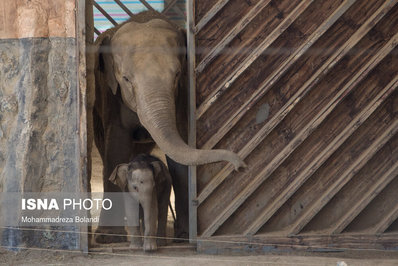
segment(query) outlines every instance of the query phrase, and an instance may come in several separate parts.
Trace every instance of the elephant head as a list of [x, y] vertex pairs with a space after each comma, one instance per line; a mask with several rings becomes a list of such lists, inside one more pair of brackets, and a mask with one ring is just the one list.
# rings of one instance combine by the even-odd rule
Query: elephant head
[[144, 23], [139, 23], [131, 21], [124, 24], [113, 33], [102, 38], [100, 52], [100, 64], [106, 79], [107, 85], [115, 95], [120, 87], [123, 103], [137, 114], [140, 121], [163, 152], [176, 162], [186, 165], [197, 165], [221, 161], [228, 161], [232, 163], [237, 171], [241, 167], [245, 167], [244, 163], [238, 155], [228, 150], [205, 150], [192, 148], [185, 143], [177, 128], [176, 113], [176, 101], [181, 74], [185, 67], [186, 50], [185, 45], [185, 37], [182, 31], [177, 29], [168, 22], [162, 19], [153, 19]]

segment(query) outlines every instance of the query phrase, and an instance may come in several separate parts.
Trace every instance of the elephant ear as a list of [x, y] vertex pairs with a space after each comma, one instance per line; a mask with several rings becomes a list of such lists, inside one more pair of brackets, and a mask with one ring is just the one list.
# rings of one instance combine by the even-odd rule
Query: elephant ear
[[106, 81], [111, 90], [114, 95], [117, 93], [118, 83], [115, 76], [114, 71], [114, 62], [112, 54], [111, 45], [111, 38], [109, 35], [105, 35], [107, 36], [104, 36], [99, 45], [99, 70], [103, 73], [105, 74]]
[[128, 164], [120, 164], [116, 166], [109, 178], [109, 181], [118, 186], [124, 191], [125, 188], [127, 184], [127, 178], [128, 168]]
[[154, 178], [158, 184], [162, 183], [168, 179], [171, 185], [171, 177], [167, 168], [162, 161], [152, 161], [151, 164], [153, 168], [154, 172]]

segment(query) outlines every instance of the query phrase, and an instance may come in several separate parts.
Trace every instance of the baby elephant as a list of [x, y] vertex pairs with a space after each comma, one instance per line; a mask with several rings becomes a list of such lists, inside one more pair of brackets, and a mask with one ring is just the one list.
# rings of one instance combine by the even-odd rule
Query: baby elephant
[[[127, 221], [132, 220], [139, 215], [138, 210], [131, 207], [137, 203], [131, 201], [132, 199], [138, 201], [142, 208], [144, 215], [144, 227], [145, 225], [143, 251], [153, 251], [157, 249], [157, 244], [161, 245], [165, 245], [168, 206], [171, 188], [171, 177], [165, 165], [158, 158], [144, 154], [140, 154], [127, 164], [119, 164], [114, 170], [109, 179], [113, 183], [119, 186], [123, 192], [128, 192], [125, 197], [125, 206]], [[129, 224], [129, 228], [130, 234], [136, 235], [140, 235], [140, 230], [139, 223], [136, 227]], [[140, 245], [141, 238], [132, 237], [131, 246], [135, 246]], [[159, 237], [157, 242], [155, 236]]]

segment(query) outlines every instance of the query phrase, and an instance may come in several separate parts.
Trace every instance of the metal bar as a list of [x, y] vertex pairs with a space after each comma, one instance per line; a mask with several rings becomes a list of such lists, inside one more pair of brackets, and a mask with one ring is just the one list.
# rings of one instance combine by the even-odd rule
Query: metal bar
[[264, 96], [279, 79], [314, 43], [347, 11], [357, 0], [346, 0], [337, 8], [334, 13], [320, 25], [292, 55], [291, 55], [270, 75], [266, 79], [246, 102], [231, 116], [229, 118], [216, 133], [208, 139], [202, 148], [207, 149], [211, 149], [231, 130], [246, 113], [249, 110], [256, 104], [259, 99]]
[[153, 7], [144, 0], [139, 0], [147, 9], [152, 11], [157, 12]]
[[313, 161], [291, 182], [288, 184], [287, 188], [280, 192], [272, 202], [254, 222], [249, 227], [246, 231], [246, 234], [251, 235], [255, 234], [288, 199], [310, 178], [337, 149], [353, 134], [388, 97], [395, 89], [398, 84], [396, 78], [393, 82], [388, 84], [365, 108], [361, 113], [356, 116], [344, 130], [329, 143], [327, 147], [323, 149]]
[[230, 43], [253, 19], [266, 7], [267, 7], [272, 0], [261, 0], [254, 6], [251, 9], [224, 37], [218, 44], [213, 47], [213, 48], [199, 64], [196, 68], [196, 72], [198, 73], [202, 72], [205, 67]]
[[[189, 121], [188, 122], [188, 144], [192, 147], [196, 147], [196, 98], [195, 75], [195, 45], [194, 22], [194, 5], [193, 0], [187, 0], [186, 6], [187, 8], [187, 37], [188, 75], [189, 83], [188, 104], [189, 102], [188, 117]], [[197, 236], [197, 206], [196, 202], [197, 184], [196, 182], [197, 178], [197, 172], [196, 166], [189, 166], [189, 213], [189, 237], [191, 243], [195, 243]]]
[[[269, 163], [267, 167], [259, 173], [224, 210], [202, 234], [203, 237], [210, 237], [241, 205], [291, 154], [297, 147], [303, 143], [306, 139], [326, 118], [334, 109], [353, 89], [387, 54], [391, 52], [394, 47], [398, 44], [398, 32], [367, 64], [360, 69], [350, 81], [346, 84], [342, 90], [338, 92], [328, 104], [318, 113], [284, 149]], [[307, 215], [303, 221], [299, 221], [295, 227], [291, 230], [291, 234], [298, 233], [309, 220], [311, 215]], [[255, 230], [250, 228], [250, 232]], [[312, 211], [313, 207], [309, 210]]]
[[231, 0], [219, 0], [203, 17], [198, 23], [196, 26], [195, 30], [195, 34], [197, 34], [216, 14]]
[[309, 206], [307, 211], [289, 228], [289, 235], [295, 235], [299, 233], [308, 223], [330, 200], [359, 170], [375, 155], [377, 151], [385, 145], [391, 137], [395, 135], [398, 130], [398, 119], [390, 126], [386, 132], [376, 139], [368, 149], [361, 154], [361, 155], [350, 168], [349, 168], [340, 176], [336, 182], [329, 187], [327, 189], [323, 195], [315, 201]]
[[212, 92], [200, 106], [197, 110], [197, 119], [199, 119], [209, 108], [230, 86], [261, 54], [292, 24], [306, 9], [314, 0], [303, 0], [297, 6], [267, 37], [244, 61], [240, 63], [238, 67], [234, 70], [232, 72], [216, 89], [212, 91]]
[[178, 5], [174, 5], [173, 10], [174, 8], [174, 12], [175, 11], [182, 17], [186, 18], [186, 15], [182, 9], [181, 11], [181, 9]]
[[118, 24], [103, 8], [95, 1], [94, 0], [94, 5], [108, 20], [115, 26], [119, 25]]
[[[175, 5], [178, 0], [172, 0], [164, 9], [162, 12], [164, 14], [170, 10]], [[166, 3], [169, 1], [165, 1]]]
[[[398, 1], [398, 0], [390, 0], [381, 7], [351, 36], [349, 40], [334, 53], [301, 88], [290, 99], [260, 130], [244, 148], [239, 153], [242, 159], [245, 159], [268, 135], [289, 113], [313, 87], [321, 77], [329, 72], [333, 67], [338, 62], [370, 31]], [[225, 179], [234, 170], [229, 163], [228, 165], [221, 170], [202, 191], [198, 198], [198, 204], [201, 204]]]
[[120, 1], [120, 0], [113, 0], [128, 14], [131, 18], [134, 14]]
[[101, 33], [98, 29], [94, 27], [94, 32], [98, 35], [102, 34]]

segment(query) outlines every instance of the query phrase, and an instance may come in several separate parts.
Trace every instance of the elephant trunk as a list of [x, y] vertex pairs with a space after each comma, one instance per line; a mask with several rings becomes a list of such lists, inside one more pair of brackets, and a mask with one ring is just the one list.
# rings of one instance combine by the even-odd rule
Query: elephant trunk
[[236, 171], [241, 167], [246, 167], [245, 163], [237, 154], [227, 150], [205, 150], [193, 148], [187, 145], [181, 137], [177, 129], [176, 120], [176, 111], [174, 95], [170, 90], [159, 90], [159, 88], [154, 86], [149, 86], [149, 88], [144, 88], [145, 93], [137, 94], [137, 111], [140, 121], [149, 132], [154, 140], [165, 154], [175, 161], [185, 165], [198, 165], [222, 161], [228, 161], [233, 164]]

